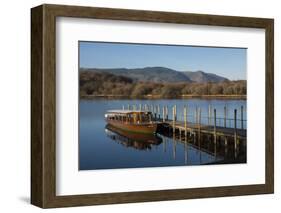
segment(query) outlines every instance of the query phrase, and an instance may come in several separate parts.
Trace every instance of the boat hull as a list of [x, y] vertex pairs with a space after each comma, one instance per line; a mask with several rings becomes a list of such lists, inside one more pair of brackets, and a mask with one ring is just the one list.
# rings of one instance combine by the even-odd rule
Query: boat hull
[[162, 143], [162, 139], [158, 136], [153, 134], [141, 134], [127, 131], [111, 126], [113, 125], [107, 124], [105, 128], [106, 128], [106, 132], [107, 136], [111, 138], [111, 139], [120, 143], [128, 147], [133, 147], [137, 149], [142, 149], [151, 148], [151, 145], [158, 145]]
[[111, 120], [107, 120], [107, 123], [117, 128], [125, 131], [137, 133], [144, 134], [155, 134], [157, 129], [157, 123], [149, 123], [135, 124], [123, 122], [120, 122]]

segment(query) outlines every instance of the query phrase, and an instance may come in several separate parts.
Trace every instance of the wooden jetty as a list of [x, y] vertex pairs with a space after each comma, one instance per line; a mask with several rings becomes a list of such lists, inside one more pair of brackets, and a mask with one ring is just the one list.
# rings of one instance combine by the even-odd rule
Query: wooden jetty
[[[156, 136], [161, 136], [163, 139], [163, 148], [165, 153], [167, 141], [173, 142], [173, 157], [176, 158], [176, 151], [177, 143], [183, 144], [185, 148], [185, 159], [188, 164], [188, 152], [187, 147], [191, 146], [200, 151], [200, 165], [201, 163], [201, 152], [204, 152], [215, 157], [216, 162], [226, 163], [239, 163], [246, 162], [246, 154], [247, 148], [246, 144], [247, 140], [247, 120], [243, 118], [245, 110], [243, 106], [230, 110], [227, 105], [216, 108], [211, 105], [209, 105], [203, 108], [195, 106], [191, 107], [187, 105], [180, 107], [176, 105], [158, 105], [137, 103], [133, 105], [128, 104], [122, 106], [123, 111], [133, 110], [143, 111], [149, 113], [149, 122], [156, 123], [157, 127]], [[140, 143], [136, 147], [140, 148], [149, 147]], [[126, 145], [133, 144], [137, 141], [134, 138], [133, 143], [126, 143]], [[142, 135], [136, 137], [144, 139]]]
[[[234, 109], [233, 118], [228, 118], [228, 110], [226, 106], [224, 106], [224, 117], [217, 118], [217, 110], [210, 105], [208, 107], [208, 114], [207, 119], [205, 116], [206, 123], [202, 122], [202, 118], [201, 113], [203, 109], [196, 107], [193, 114], [188, 111], [188, 107], [184, 105], [183, 112], [181, 118], [184, 118], [180, 120], [178, 114], [178, 110], [176, 105], [173, 106], [171, 111], [172, 113], [172, 118], [168, 119], [169, 111], [168, 106], [153, 105], [139, 104], [139, 110], [149, 111], [152, 112], [153, 118], [152, 116], [153, 121], [157, 121], [161, 125], [170, 126], [174, 131], [194, 132], [199, 130], [202, 133], [210, 133], [215, 134], [218, 136], [235, 136], [242, 139], [246, 138], [246, 134], [247, 130], [245, 128], [246, 119], [243, 118], [244, 110], [243, 106], [241, 106], [240, 111], [240, 118], [237, 117], [237, 109]], [[137, 105], [132, 105], [131, 107], [128, 103], [128, 109], [137, 109]], [[231, 122], [233, 122], [232, 127], [227, 124]], [[240, 123], [240, 127], [238, 129], [238, 122]], [[123, 104], [123, 110], [125, 110], [125, 106]], [[193, 117], [192, 121], [188, 120]]]
[[[205, 109], [208, 115], [204, 117], [204, 122], [201, 121], [203, 120], [202, 113], [202, 109], [199, 107], [195, 107], [195, 110], [190, 110], [188, 106], [184, 106], [182, 112], [179, 113], [179, 110], [176, 105], [172, 106], [171, 110], [166, 106], [155, 105], [139, 104], [139, 109], [142, 110], [150, 111], [153, 117], [153, 121], [157, 121], [159, 127], [157, 132], [160, 134], [167, 133], [167, 132], [173, 136], [181, 139], [186, 138], [188, 134], [191, 135], [196, 135], [200, 137], [202, 135], [212, 136], [212, 139], [216, 145], [218, 139], [219, 141], [224, 140], [224, 144], [227, 145], [229, 141], [233, 141], [236, 148], [241, 140], [244, 143], [246, 143], [247, 132], [246, 128], [246, 119], [243, 118], [244, 112], [243, 114], [244, 109], [242, 105], [240, 108], [240, 118], [237, 117], [237, 109], [233, 109], [233, 117], [228, 115], [230, 114], [227, 106], [223, 106], [223, 117], [217, 117], [217, 109], [210, 105]], [[137, 105], [132, 106], [128, 105], [128, 109], [132, 108], [137, 110]], [[122, 109], [125, 109], [124, 105]]]

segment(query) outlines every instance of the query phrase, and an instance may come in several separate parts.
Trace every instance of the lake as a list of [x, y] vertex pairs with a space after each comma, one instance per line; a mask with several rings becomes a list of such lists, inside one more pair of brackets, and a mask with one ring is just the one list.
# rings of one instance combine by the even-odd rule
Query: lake
[[[222, 127], [224, 120], [224, 107], [226, 107], [227, 121], [227, 127], [234, 127], [234, 109], [237, 109], [237, 128], [241, 128], [242, 124], [240, 120], [241, 116], [241, 106], [243, 106], [243, 119], [247, 119], [247, 111], [246, 100], [212, 99], [183, 99], [139, 100], [118, 100], [97, 99], [93, 100], [80, 100], [79, 107], [79, 169], [84, 170], [126, 168], [158, 167], [167, 166], [176, 166], [197, 165], [223, 163], [246, 163], [246, 145], [240, 147], [239, 153], [234, 152], [234, 148], [231, 144], [226, 148], [221, 146], [220, 142], [216, 147], [209, 137], [201, 137], [200, 141], [197, 137], [191, 135], [185, 143], [176, 138], [159, 134], [147, 138], [118, 131], [107, 126], [104, 116], [107, 110], [127, 108], [128, 105], [137, 107], [147, 105], [148, 107], [152, 105], [157, 106], [168, 106], [169, 110], [168, 115], [170, 119], [172, 116], [172, 106], [177, 105], [177, 120], [183, 120], [183, 107], [188, 106], [188, 122], [194, 122], [196, 108], [201, 110], [201, 120], [202, 124], [206, 124], [211, 121], [208, 119], [209, 105], [217, 112], [217, 125]], [[243, 129], [247, 128], [247, 124], [244, 120]]]

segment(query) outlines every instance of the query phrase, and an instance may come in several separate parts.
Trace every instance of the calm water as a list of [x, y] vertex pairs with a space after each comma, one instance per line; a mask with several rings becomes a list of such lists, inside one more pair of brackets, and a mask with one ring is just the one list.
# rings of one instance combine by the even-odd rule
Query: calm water
[[[107, 110], [126, 108], [128, 104], [137, 106], [146, 104], [149, 106], [153, 105], [168, 106], [169, 110], [169, 118], [171, 118], [171, 107], [177, 104], [178, 120], [183, 120], [183, 109], [184, 105], [188, 105], [188, 122], [194, 122], [195, 118], [194, 114], [196, 107], [201, 109], [202, 113], [202, 123], [208, 123], [208, 106], [210, 105], [217, 110], [217, 126], [223, 125], [224, 119], [224, 107], [227, 106], [227, 126], [233, 127], [234, 123], [232, 119], [234, 114], [234, 109], [237, 109], [237, 118], [241, 119], [241, 106], [243, 106], [243, 116], [246, 120], [246, 100], [206, 100], [200, 99], [176, 100], [171, 100], [80, 100], [80, 108], [79, 155], [79, 166], [80, 170], [124, 168], [156, 167], [165, 166], [177, 166], [190, 165], [211, 164], [219, 162], [232, 163], [243, 162], [246, 158], [246, 150], [243, 150], [236, 156], [231, 145], [226, 149], [219, 146], [215, 147], [210, 139], [202, 137], [200, 141], [195, 137], [190, 136], [185, 144], [175, 138], [159, 135], [149, 137], [145, 138], [119, 131], [108, 127], [104, 119], [104, 115]], [[237, 127], [240, 128], [242, 121], [237, 121]], [[246, 121], [242, 124], [246, 128]]]

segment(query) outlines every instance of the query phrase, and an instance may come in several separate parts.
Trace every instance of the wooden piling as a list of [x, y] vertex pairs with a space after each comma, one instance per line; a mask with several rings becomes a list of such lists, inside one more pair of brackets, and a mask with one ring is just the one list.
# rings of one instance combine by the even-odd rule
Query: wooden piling
[[166, 118], [165, 113], [165, 106], [163, 106], [162, 111], [162, 115], [163, 119], [162, 117], [163, 122], [165, 122], [165, 116]]
[[166, 106], [166, 120], [168, 120], [168, 106]]
[[209, 120], [208, 118], [209, 122], [209, 125], [212, 125], [212, 106], [213, 105], [209, 104], [209, 116], [208, 114]]
[[157, 106], [158, 119], [160, 120], [160, 105]]
[[243, 105], [241, 105], [241, 129], [245, 129], [243, 127]]
[[175, 121], [177, 121], [177, 106], [175, 104], [174, 108], [175, 106]]
[[208, 125], [212, 124], [211, 123], [211, 106], [209, 103], [208, 110]]
[[184, 123], [185, 135], [185, 139], [187, 136], [187, 108], [188, 107], [184, 106]]
[[195, 109], [194, 119], [194, 123], [196, 123], [197, 125], [198, 121], [198, 116], [197, 118], [198, 114], [198, 110], [197, 105]]
[[173, 112], [172, 110], [173, 114], [173, 134], [175, 134], [175, 107], [172, 108]]
[[237, 109], [235, 109], [234, 112], [234, 139], [235, 151], [237, 148]]
[[226, 129], [226, 106], [224, 106], [224, 126]]
[[[201, 145], [201, 108], [199, 108], [198, 113], [198, 139], [199, 149]], [[200, 153], [201, 155], [201, 152]]]
[[179, 129], [179, 139], [181, 142], [181, 129]]
[[122, 109], [125, 110], [125, 106], [123, 104]]
[[200, 135], [201, 127], [201, 108], [199, 108], [198, 114], [199, 112], [198, 117], [198, 129]]
[[214, 109], [214, 141], [216, 145], [217, 134], [216, 131], [216, 109]]

